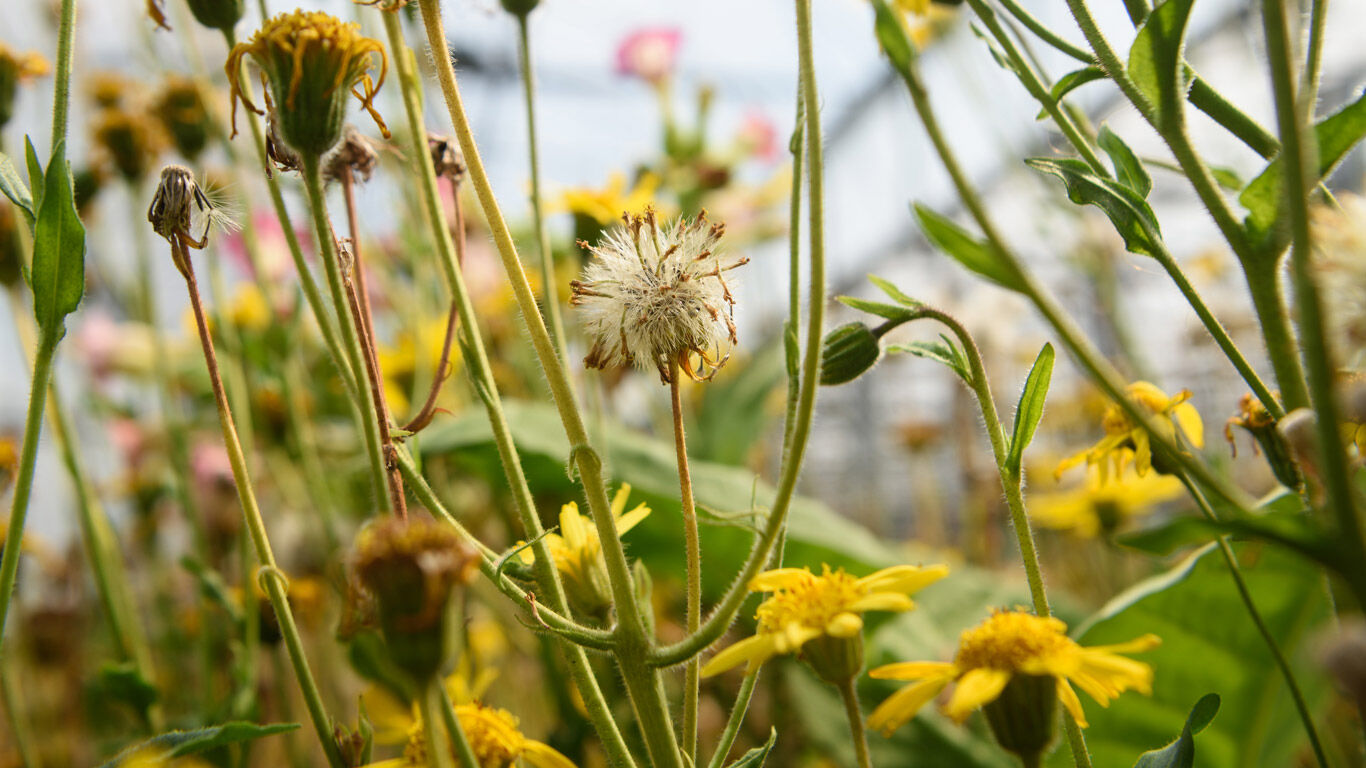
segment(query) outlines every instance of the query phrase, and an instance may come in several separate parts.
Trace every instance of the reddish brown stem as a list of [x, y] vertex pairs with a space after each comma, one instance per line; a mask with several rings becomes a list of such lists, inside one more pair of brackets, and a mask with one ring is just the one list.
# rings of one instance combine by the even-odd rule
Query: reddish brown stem
[[450, 353], [458, 317], [458, 309], [456, 304], [452, 302], [449, 312], [441, 354], [428, 395], [421, 408], [408, 424], [401, 427], [404, 432], [415, 433], [420, 431], [430, 424], [436, 412], [436, 403], [442, 386], [448, 373]]

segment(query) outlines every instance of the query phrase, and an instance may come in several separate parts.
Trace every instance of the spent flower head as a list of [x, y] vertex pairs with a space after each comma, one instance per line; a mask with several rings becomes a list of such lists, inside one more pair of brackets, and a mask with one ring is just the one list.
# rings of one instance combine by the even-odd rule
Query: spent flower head
[[110, 107], [100, 110], [94, 122], [94, 140], [96, 145], [127, 182], [137, 182], [152, 168], [164, 146], [164, 138], [157, 123], [146, 113], [139, 108]]
[[1312, 211], [1314, 254], [1311, 265], [1322, 295], [1329, 342], [1339, 364], [1352, 370], [1366, 366], [1366, 198], [1351, 193], [1338, 196], [1336, 205], [1317, 205]]
[[324, 159], [323, 166], [323, 173], [325, 180], [340, 181], [348, 174], [356, 181], [361, 182], [369, 181], [378, 165], [378, 144], [363, 134], [353, 125], [347, 124], [344, 129], [342, 139]]
[[[291, 148], [305, 155], [320, 158], [342, 138], [347, 92], [354, 93], [387, 137], [388, 131], [372, 103], [387, 74], [387, 56], [381, 42], [362, 35], [356, 23], [345, 23], [326, 13], [297, 10], [272, 17], [250, 40], [236, 45], [230, 53], [225, 67], [231, 88], [234, 134], [236, 105], [239, 99], [250, 110], [261, 113], [242, 90], [240, 78], [243, 60], [249, 55], [260, 67], [269, 90], [273, 93], [280, 134]], [[370, 76], [377, 56], [380, 70], [377, 81]]]
[[[1065, 471], [1082, 463], [1099, 468], [1101, 483], [1108, 482], [1112, 474], [1117, 474], [1132, 460], [1138, 475], [1143, 476], [1154, 466], [1150, 435], [1143, 425], [1135, 422], [1118, 404], [1110, 403], [1102, 415], [1102, 427], [1107, 435], [1093, 446], [1062, 461], [1055, 470], [1055, 477], [1060, 478]], [[1159, 433], [1170, 441], [1175, 439], [1178, 428], [1195, 448], [1203, 448], [1203, 423], [1197, 411], [1188, 401], [1192, 394], [1186, 389], [1171, 397], [1156, 386], [1144, 380], [1128, 384], [1125, 394], [1147, 412]]]
[[[609, 231], [598, 246], [580, 242], [594, 257], [584, 269], [582, 280], [573, 281], [571, 304], [579, 308], [581, 320], [591, 345], [585, 366], [604, 369], [633, 366], [643, 370], [656, 369], [666, 382], [675, 363], [694, 380], [709, 379], [726, 361], [737, 339], [733, 315], [734, 300], [724, 274], [749, 262], [746, 257], [724, 260], [718, 251], [725, 225], [709, 223], [704, 212], [690, 222], [686, 217], [661, 226], [652, 208], [642, 215], [623, 217], [624, 225]], [[700, 359], [695, 367], [692, 360], [694, 355]]]
[[960, 724], [977, 708], [983, 708], [1002, 746], [1019, 754], [1038, 753], [1051, 741], [1052, 711], [1058, 699], [1082, 728], [1088, 725], [1073, 683], [1103, 706], [1128, 689], [1150, 694], [1153, 674], [1150, 666], [1119, 655], [1150, 650], [1160, 644], [1159, 638], [1151, 634], [1117, 645], [1082, 647], [1066, 635], [1066, 625], [1057, 619], [1036, 616], [1022, 610], [996, 612], [983, 623], [962, 633], [954, 662], [900, 662], [875, 668], [869, 673], [872, 678], [915, 681], [881, 703], [868, 718], [868, 725], [888, 735], [905, 723], [952, 682], [957, 685], [942, 711]]
[[227, 231], [237, 228], [232, 217], [215, 198], [198, 184], [192, 171], [184, 166], [174, 164], [163, 167], [160, 180], [148, 210], [147, 217], [155, 232], [174, 244], [178, 239], [190, 247], [203, 248], [207, 241], [209, 231], [214, 224]]

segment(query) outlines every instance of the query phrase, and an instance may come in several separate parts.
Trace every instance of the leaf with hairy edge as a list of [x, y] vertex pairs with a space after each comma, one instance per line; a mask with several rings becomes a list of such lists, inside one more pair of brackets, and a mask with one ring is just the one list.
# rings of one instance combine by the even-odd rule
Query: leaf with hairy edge
[[913, 205], [913, 211], [923, 231], [932, 244], [971, 271], [1007, 289], [1018, 292], [1023, 288], [1020, 278], [1008, 264], [1002, 261], [994, 250], [988, 243], [973, 236], [961, 227], [927, 207], [917, 203]]
[[1179, 737], [1172, 743], [1163, 749], [1144, 752], [1135, 764], [1134, 768], [1190, 768], [1194, 765], [1195, 753], [1194, 735], [1204, 730], [1212, 721], [1217, 713], [1220, 705], [1220, 697], [1216, 694], [1210, 693], [1200, 698], [1193, 707]]
[[1118, 181], [1133, 190], [1142, 198], [1146, 199], [1151, 191], [1152, 183], [1151, 178], [1143, 164], [1124, 141], [1109, 129], [1108, 125], [1102, 125], [1098, 135], [1098, 144], [1110, 157]]
[[258, 739], [263, 737], [296, 730], [301, 726], [297, 723], [281, 723], [261, 725], [243, 721], [234, 721], [215, 726], [187, 731], [172, 731], [161, 734], [128, 748], [99, 768], [117, 768], [127, 756], [145, 752], [164, 758], [182, 757], [201, 753], [216, 748]]
[[42, 173], [43, 189], [37, 211], [34, 234], [34, 248], [31, 275], [35, 315], [42, 333], [49, 343], [55, 343], [64, 333], [64, 317], [76, 309], [84, 292], [84, 265], [85, 231], [75, 208], [71, 173], [65, 158], [65, 143], [59, 141], [46, 171]]
[[1007, 459], [1007, 469], [1019, 475], [1023, 452], [1032, 439], [1042, 416], [1046, 398], [1051, 380], [1055, 354], [1052, 344], [1048, 342], [1041, 350], [1028, 375], [1016, 410]]
[[1183, 64], [1185, 36], [1193, 0], [1166, 0], [1151, 11], [1140, 26], [1130, 50], [1127, 68], [1129, 77], [1146, 97], [1156, 111], [1156, 121], [1160, 126], [1178, 116], [1169, 112], [1179, 109], [1192, 81], [1190, 70]]
[[1079, 205], [1092, 204], [1102, 209], [1124, 240], [1127, 251], [1154, 257], [1161, 246], [1156, 238], [1160, 237], [1157, 220], [1149, 204], [1127, 185], [1096, 175], [1085, 162], [1075, 159], [1030, 158], [1025, 161], [1027, 165], [1044, 173], [1056, 176], [1065, 183], [1069, 200]]
[[846, 296], [841, 296], [836, 299], [843, 304], [857, 310], [895, 321], [905, 321], [911, 319], [914, 313], [910, 310], [903, 307]]
[[871, 282], [895, 301], [902, 305], [913, 309], [922, 307], [923, 303], [913, 298], [906, 294], [889, 281], [876, 275], [869, 275], [867, 279]]
[[955, 372], [964, 381], [970, 383], [971, 376], [970, 368], [962, 351], [953, 340], [941, 334], [942, 343], [918, 341], [905, 344], [894, 344], [887, 347], [887, 353], [905, 353], [918, 357], [937, 361], [945, 365]]
[[777, 733], [775, 728], [771, 727], [769, 739], [762, 745], [751, 749], [733, 763], [729, 768], [761, 768], [776, 742]]
[[[1070, 72], [1061, 77], [1050, 89], [1050, 97], [1055, 102], [1059, 102], [1069, 93], [1084, 84], [1098, 80], [1105, 79], [1105, 72], [1099, 66], [1088, 66], [1083, 68]], [[1036, 120], [1042, 120], [1049, 116], [1047, 109], [1041, 109], [1036, 116]]]
[[35, 209], [33, 199], [28, 187], [18, 175], [17, 171], [10, 157], [0, 151], [0, 193], [2, 193], [25, 213], [31, 228], [35, 219]]
[[[1281, 162], [1279, 157], [1271, 161], [1263, 171], [1246, 186], [1239, 196], [1239, 202], [1248, 212], [1244, 225], [1254, 242], [1274, 253], [1279, 252], [1286, 242], [1284, 231], [1277, 231], [1276, 223], [1284, 219], [1280, 215], [1282, 203]], [[1366, 94], [1350, 105], [1320, 121], [1314, 128], [1319, 156], [1315, 183], [1327, 177], [1349, 151], [1366, 136]]]

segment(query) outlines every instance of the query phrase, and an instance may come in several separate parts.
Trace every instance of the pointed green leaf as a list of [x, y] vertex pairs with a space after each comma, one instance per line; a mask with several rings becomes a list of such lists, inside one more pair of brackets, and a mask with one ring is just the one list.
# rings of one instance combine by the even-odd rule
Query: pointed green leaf
[[1108, 125], [1102, 125], [1098, 135], [1098, 143], [1111, 159], [1117, 180], [1137, 193], [1139, 197], [1146, 199], [1150, 193], [1152, 184], [1151, 179], [1142, 162], [1122, 140], [1109, 129]]
[[923, 303], [911, 297], [903, 292], [893, 284], [885, 279], [875, 275], [869, 275], [869, 280], [895, 301], [902, 305], [913, 309], [922, 307]]
[[[1055, 102], [1059, 102], [1073, 90], [1087, 83], [1105, 78], [1105, 72], [1098, 66], [1089, 66], [1070, 72], [1061, 77], [1050, 89], [1050, 97]], [[1047, 109], [1042, 109], [1036, 114], [1036, 119], [1041, 120], [1047, 118], [1048, 114]]]
[[1220, 697], [1216, 694], [1210, 693], [1200, 698], [1193, 707], [1178, 739], [1163, 749], [1144, 752], [1135, 764], [1134, 768], [1193, 768], [1195, 755], [1194, 735], [1205, 729], [1217, 714], [1220, 704]]
[[872, 0], [875, 13], [875, 33], [880, 46], [894, 68], [899, 72], [907, 72], [916, 53], [915, 46], [898, 14], [888, 6], [885, 0]]
[[771, 726], [769, 739], [762, 745], [751, 749], [732, 764], [729, 768], [761, 768], [776, 742], [776, 729]]
[[1185, 98], [1191, 82], [1191, 72], [1183, 64], [1185, 36], [1193, 0], [1166, 0], [1151, 11], [1140, 26], [1130, 50], [1127, 68], [1129, 76], [1156, 110], [1156, 121], [1160, 126], [1177, 115], [1171, 114]]
[[1007, 468], [1018, 475], [1020, 469], [1023, 452], [1033, 437], [1043, 413], [1045, 402], [1051, 379], [1055, 355], [1052, 343], [1046, 343], [1040, 352], [1029, 373], [1016, 409], [1007, 462]]
[[1236, 171], [1226, 167], [1218, 166], [1210, 166], [1210, 172], [1217, 184], [1228, 191], [1238, 192], [1244, 188], [1245, 183]]
[[1085, 162], [1072, 158], [1055, 159], [1049, 158], [1030, 158], [1025, 161], [1027, 165], [1044, 173], [1056, 176], [1065, 183], [1069, 199], [1080, 205], [1089, 204], [1096, 205], [1105, 213], [1123, 239], [1127, 250], [1139, 254], [1153, 256], [1162, 248], [1157, 220], [1148, 203], [1132, 189], [1115, 181], [1095, 174]]
[[31, 228], [35, 218], [35, 210], [31, 193], [18, 174], [10, 157], [0, 151], [0, 191], [10, 200], [25, 213]]
[[[1281, 162], [1279, 157], [1270, 162], [1264, 170], [1244, 188], [1238, 200], [1248, 212], [1244, 226], [1255, 243], [1278, 253], [1284, 245], [1285, 232], [1276, 232], [1278, 222], [1284, 220], [1280, 213], [1282, 202]], [[1321, 121], [1314, 127], [1319, 157], [1315, 184], [1327, 177], [1352, 147], [1366, 137], [1366, 95]]]
[[44, 176], [41, 164], [30, 139], [25, 137], [25, 157], [29, 175], [29, 184], [33, 198], [32, 202], [35, 218], [40, 207], [44, 188]]
[[888, 345], [887, 353], [906, 353], [914, 356], [939, 362], [945, 365], [955, 372], [963, 381], [969, 381], [970, 375], [966, 362], [960, 350], [951, 340], [943, 337], [943, 343], [937, 342], [918, 341], [905, 344]]
[[219, 747], [258, 739], [263, 737], [295, 730], [301, 726], [297, 723], [281, 723], [262, 725], [241, 721], [234, 721], [215, 726], [187, 731], [172, 731], [160, 734], [125, 750], [112, 760], [104, 764], [99, 768], [117, 768], [125, 757], [145, 750], [165, 758], [183, 757], [200, 753]]
[[1003, 287], [1017, 292], [1022, 290], [1021, 280], [1009, 264], [1003, 261], [989, 244], [975, 237], [953, 222], [925, 206], [917, 203], [912, 208], [923, 231], [932, 244], [971, 271]]
[[85, 231], [75, 208], [70, 170], [65, 158], [65, 142], [59, 142], [43, 175], [43, 191], [39, 204], [34, 233], [34, 249], [31, 275], [35, 315], [44, 336], [55, 341], [64, 333], [64, 318], [77, 308], [84, 291], [84, 265]]
[[845, 305], [857, 310], [895, 321], [905, 321], [911, 319], [914, 313], [910, 310], [903, 307], [846, 296], [841, 296], [836, 299]]

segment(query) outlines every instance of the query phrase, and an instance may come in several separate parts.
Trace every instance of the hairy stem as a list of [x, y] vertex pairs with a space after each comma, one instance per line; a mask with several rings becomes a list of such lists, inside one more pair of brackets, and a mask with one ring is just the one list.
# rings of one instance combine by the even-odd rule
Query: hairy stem
[[845, 710], [858, 768], [872, 768], [866, 731], [856, 689], [856, 680], [855, 676], [850, 676], [838, 687]]
[[[686, 558], [686, 629], [689, 635], [698, 631], [701, 619], [701, 562], [698, 525], [688, 458], [683, 418], [680, 386], [681, 372], [679, 362], [675, 359], [670, 366], [670, 386], [672, 421], [679, 479]], [[691, 763], [696, 761], [697, 724], [700, 684], [700, 659], [694, 656], [685, 666], [682, 743]]]

